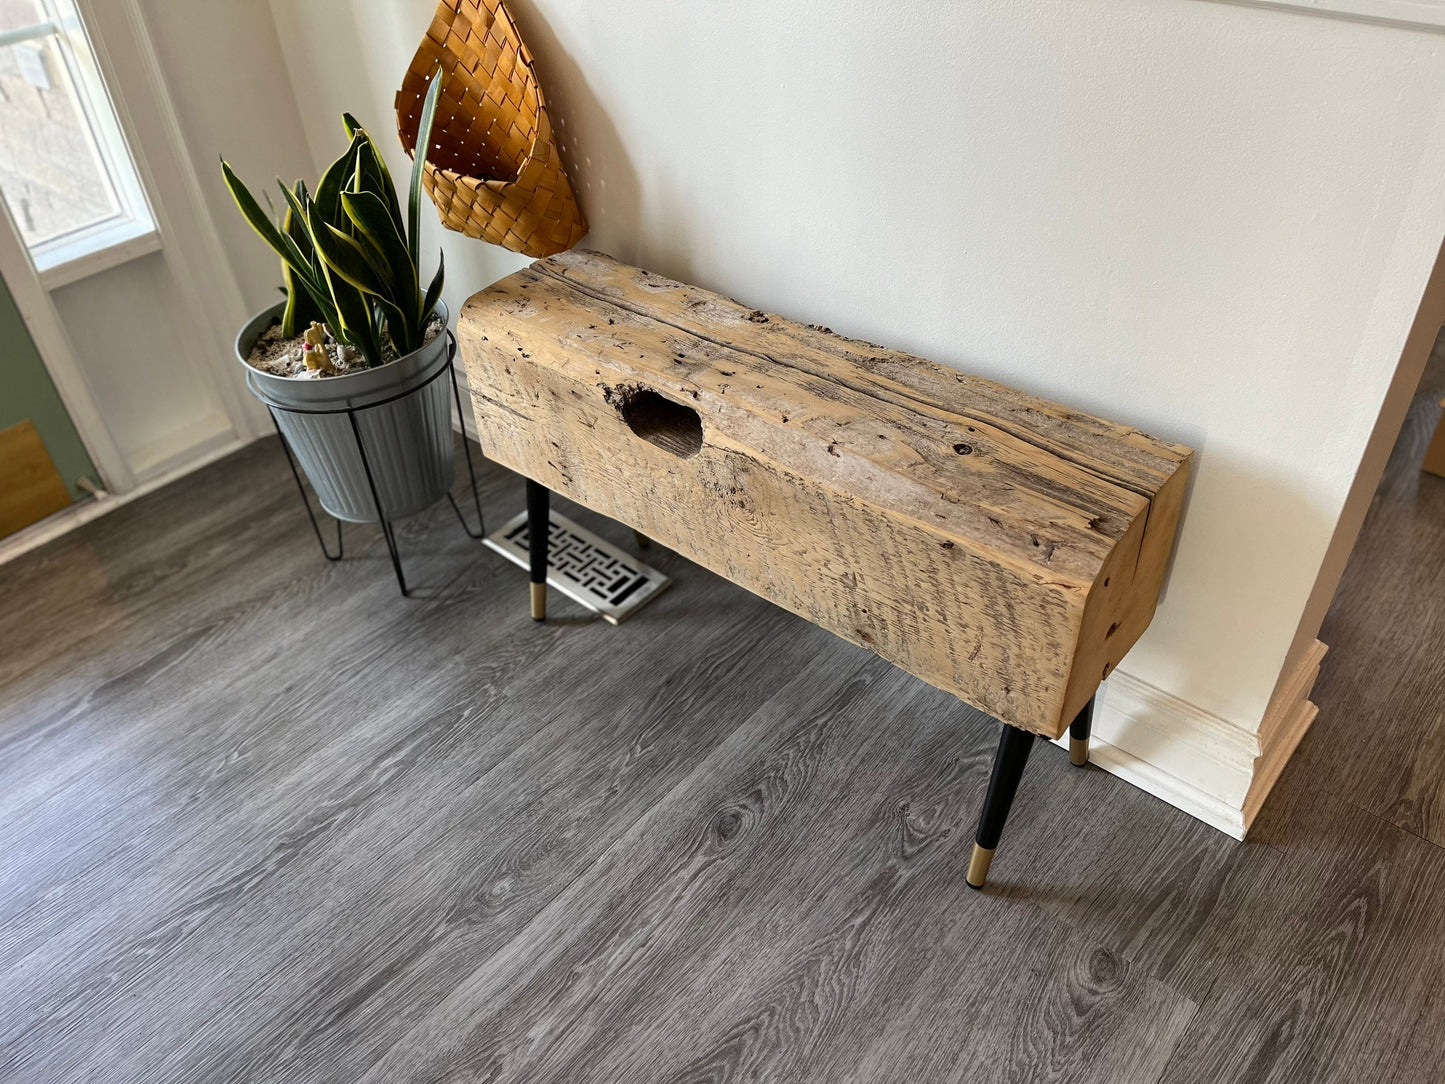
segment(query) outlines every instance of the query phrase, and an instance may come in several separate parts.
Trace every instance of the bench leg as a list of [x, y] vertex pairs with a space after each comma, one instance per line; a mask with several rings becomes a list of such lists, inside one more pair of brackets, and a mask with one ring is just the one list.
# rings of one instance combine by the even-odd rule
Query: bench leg
[[972, 857], [966, 879], [969, 886], [981, 890], [986, 882], [991, 862], [1035, 739], [1035, 734], [1005, 724], [994, 762], [976, 834]]
[[1070, 727], [1070, 762], [1075, 766], [1085, 766], [1089, 759], [1089, 748], [1092, 720], [1096, 700], [1092, 696], [1073, 721]]
[[542, 621], [546, 618], [548, 551], [550, 516], [549, 511], [550, 493], [547, 488], [529, 478], [526, 483], [530, 566], [530, 602], [532, 619]]

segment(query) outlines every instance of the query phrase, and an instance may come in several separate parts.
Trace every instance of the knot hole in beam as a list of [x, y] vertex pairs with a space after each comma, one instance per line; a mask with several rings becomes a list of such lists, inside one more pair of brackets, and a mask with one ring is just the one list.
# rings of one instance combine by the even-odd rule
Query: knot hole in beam
[[615, 407], [624, 422], [635, 435], [682, 459], [699, 454], [703, 443], [702, 422], [696, 410], [675, 402], [646, 387], [635, 386], [611, 389], [607, 393], [607, 401]]

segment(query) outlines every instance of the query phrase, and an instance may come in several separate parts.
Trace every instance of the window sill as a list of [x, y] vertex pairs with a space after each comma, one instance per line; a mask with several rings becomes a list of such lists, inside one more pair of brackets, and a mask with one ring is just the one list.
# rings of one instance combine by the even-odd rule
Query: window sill
[[35, 255], [36, 270], [43, 288], [49, 292], [161, 250], [163, 246], [160, 234], [150, 222], [130, 220], [118, 223], [101, 231], [88, 234]]

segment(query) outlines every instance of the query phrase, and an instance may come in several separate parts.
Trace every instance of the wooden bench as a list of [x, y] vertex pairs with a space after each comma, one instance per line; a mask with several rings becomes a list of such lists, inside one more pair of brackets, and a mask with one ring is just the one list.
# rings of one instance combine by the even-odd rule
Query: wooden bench
[[[536, 263], [470, 298], [458, 322], [481, 444], [490, 457], [528, 477], [530, 524], [546, 524], [549, 490], [563, 493], [951, 693], [1005, 723], [979, 825], [969, 883], [981, 888], [1035, 734], [1055, 739], [1070, 728], [1073, 762], [1084, 763], [1095, 691], [1151, 621], [1177, 526], [1191, 452], [1185, 448], [927, 361], [788, 320], [589, 252], [571, 252]], [[533, 617], [545, 617], [546, 529], [532, 531]]]

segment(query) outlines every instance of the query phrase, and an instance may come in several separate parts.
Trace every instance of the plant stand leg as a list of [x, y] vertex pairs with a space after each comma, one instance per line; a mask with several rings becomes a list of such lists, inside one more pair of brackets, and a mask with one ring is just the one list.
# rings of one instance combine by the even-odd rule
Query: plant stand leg
[[[400, 559], [396, 529], [382, 507], [376, 482], [358, 420], [358, 412], [382, 406], [413, 394], [440, 377], [444, 368], [451, 382], [454, 404], [461, 419], [461, 397], [455, 367], [457, 348], [455, 336], [448, 330], [446, 365], [438, 370], [422, 384], [399, 395], [360, 407], [349, 407], [326, 410], [306, 410], [267, 406], [307, 513], [324, 556], [331, 561], [341, 561], [343, 553], [342, 520], [337, 520], [337, 549], [334, 555], [328, 551], [293, 452], [279, 424], [277, 413], [338, 415], [343, 413], [347, 416], [364, 470], [377, 521], [380, 525], [397, 581], [403, 597], [410, 595]], [[485, 523], [475, 467], [463, 426], [463, 447], [478, 527], [475, 533], [469, 526], [454, 496], [449, 491], [445, 494], [463, 528], [470, 537], [479, 541], [485, 539]]]
[[969, 886], [981, 890], [986, 882], [991, 862], [1035, 739], [1035, 734], [1004, 724], [976, 834], [975, 843], [966, 880]]
[[457, 516], [468, 536], [476, 540], [483, 540], [486, 534], [484, 520], [477, 481], [463, 419], [460, 392], [454, 364], [456, 351], [455, 337], [448, 331], [449, 342], [448, 347], [449, 354], [448, 369], [457, 411], [458, 421], [461, 426], [461, 436], [469, 477], [470, 485], [478, 520], [478, 530], [474, 533], [467, 524], [457, 503], [449, 492], [447, 496]]
[[529, 542], [531, 617], [538, 622], [546, 618], [548, 551], [550, 519], [549, 514], [550, 493], [547, 488], [529, 478], [526, 483]]
[[315, 534], [322, 553], [328, 561], [335, 562], [342, 560], [343, 552], [342, 520], [336, 520], [337, 538], [337, 551], [334, 556], [328, 551], [299, 470], [286, 438], [276, 418], [275, 409], [268, 405], [267, 407], [284, 453]]
[[1096, 698], [1091, 697], [1075, 718], [1070, 727], [1070, 762], [1075, 766], [1083, 766], [1088, 763], [1089, 757], [1091, 728]]
[[634, 530], [633, 532], [636, 545], [641, 549], [646, 549], [650, 547], [651, 541], [646, 535], [638, 531]]
[[352, 429], [379, 522], [381, 527], [401, 593], [405, 597], [409, 597], [409, 591], [402, 568], [393, 527], [385, 515], [379, 500], [379, 495], [359, 427], [355, 410], [346, 411]]

